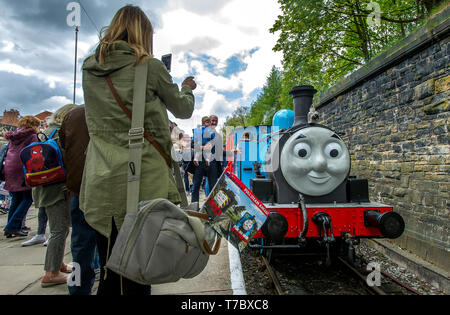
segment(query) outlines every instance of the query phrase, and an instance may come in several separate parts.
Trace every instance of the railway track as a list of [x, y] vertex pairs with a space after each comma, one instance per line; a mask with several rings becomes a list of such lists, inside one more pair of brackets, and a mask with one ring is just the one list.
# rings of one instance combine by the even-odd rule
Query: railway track
[[[401, 281], [395, 278], [391, 275], [381, 270], [380, 271], [380, 282], [379, 286], [373, 285], [369, 285], [367, 279], [370, 273], [370, 272], [363, 268], [357, 268], [348, 263], [344, 258], [338, 257], [339, 261], [350, 270], [352, 271], [354, 275], [360, 279], [364, 284], [366, 289], [370, 294], [379, 295], [422, 295], [422, 294], [408, 285]], [[367, 262], [365, 262], [363, 266], [367, 266]], [[356, 258], [362, 260], [361, 256]]]
[[284, 295], [280, 282], [274, 270], [268, 261], [264, 256], [261, 256], [261, 258], [265, 266], [267, 273], [268, 271], [269, 276], [273, 283], [274, 287], [274, 289], [277, 295]]
[[[334, 268], [324, 277], [324, 271], [323, 266], [316, 266], [316, 272], [317, 278], [310, 278], [311, 272], [311, 265], [306, 268], [300, 264], [296, 265], [297, 270], [293, 270], [300, 281], [293, 281], [288, 273], [284, 274], [282, 270], [278, 270], [262, 255], [261, 260], [273, 286], [274, 294], [279, 295], [293, 294], [298, 295], [323, 295], [328, 294], [359, 295], [422, 295], [420, 293], [399, 280], [380, 270], [380, 282], [379, 286], [375, 285], [370, 286], [367, 281], [370, 271], [364, 270], [365, 266], [357, 268], [348, 263], [345, 259], [338, 257], [334, 264]], [[337, 277], [329, 276], [336, 272]], [[278, 265], [286, 265], [284, 261]], [[288, 282], [288, 286], [282, 285]]]

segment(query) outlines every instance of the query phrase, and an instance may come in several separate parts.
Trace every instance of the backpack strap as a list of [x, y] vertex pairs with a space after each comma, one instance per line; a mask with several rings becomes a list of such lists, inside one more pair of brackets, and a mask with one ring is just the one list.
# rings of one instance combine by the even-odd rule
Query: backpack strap
[[48, 139], [52, 139], [56, 133], [59, 129], [59, 127], [58, 127], [54, 129], [53, 132], [49, 135]]

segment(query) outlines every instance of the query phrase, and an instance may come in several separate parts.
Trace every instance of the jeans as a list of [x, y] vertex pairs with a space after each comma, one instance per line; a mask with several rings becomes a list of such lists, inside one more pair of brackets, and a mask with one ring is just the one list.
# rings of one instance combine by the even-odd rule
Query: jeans
[[194, 179], [194, 189], [192, 195], [191, 202], [199, 202], [199, 195], [200, 187], [202, 183], [203, 177], [205, 173], [208, 178], [209, 187], [212, 188], [214, 187], [217, 181], [218, 177], [218, 171], [216, 161], [211, 161], [208, 167], [204, 161], [199, 162], [199, 166], [195, 168]]
[[20, 231], [22, 228], [22, 223], [33, 201], [32, 198], [32, 193], [30, 189], [25, 191], [15, 192], [11, 193], [12, 197], [10, 208], [8, 214], [8, 222], [3, 231]]
[[190, 189], [189, 184], [189, 174], [186, 170], [184, 176], [184, 178], [185, 188], [186, 192], [189, 192]]
[[95, 279], [95, 274], [94, 269], [98, 267], [95, 260], [97, 255], [96, 255], [96, 232], [85, 220], [84, 213], [79, 208], [79, 197], [73, 196], [70, 199], [70, 209], [72, 226], [71, 243], [71, 247], [73, 262], [79, 264], [80, 270], [80, 281], [81, 286], [68, 286], [70, 296], [71, 295], [90, 295]]

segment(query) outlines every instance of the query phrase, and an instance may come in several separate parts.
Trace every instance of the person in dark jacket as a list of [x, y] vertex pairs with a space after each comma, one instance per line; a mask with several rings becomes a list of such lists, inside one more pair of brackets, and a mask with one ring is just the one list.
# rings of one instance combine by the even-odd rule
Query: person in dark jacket
[[85, 118], [85, 106], [78, 106], [66, 114], [59, 131], [60, 143], [64, 151], [64, 165], [66, 169], [66, 186], [70, 193], [70, 211], [72, 227], [71, 242], [71, 247], [73, 262], [78, 264], [80, 269], [80, 281], [78, 286], [76, 281], [74, 281], [75, 285], [68, 285], [70, 295], [90, 295], [95, 280], [94, 261], [96, 249], [96, 232], [85, 220], [83, 212], [79, 208], [79, 196], [81, 183], [85, 161], [86, 151], [89, 141], [89, 135]]
[[29, 234], [22, 230], [22, 223], [33, 201], [32, 197], [31, 188], [26, 185], [24, 177], [23, 166], [20, 157], [21, 150], [31, 143], [38, 141], [37, 132], [39, 132], [40, 120], [33, 116], [25, 116], [19, 121], [17, 130], [6, 133], [5, 138], [10, 142], [4, 166], [5, 174], [5, 184], [4, 189], [8, 191], [12, 194], [11, 206], [8, 215], [8, 222], [4, 229], [4, 233], [7, 238], [18, 236], [26, 236]]

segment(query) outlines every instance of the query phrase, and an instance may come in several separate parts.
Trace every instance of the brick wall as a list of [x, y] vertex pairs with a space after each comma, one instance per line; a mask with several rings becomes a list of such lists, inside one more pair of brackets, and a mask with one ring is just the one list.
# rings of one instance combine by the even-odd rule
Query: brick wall
[[15, 110], [11, 110], [7, 111], [5, 110], [3, 114], [3, 116], [1, 120], [0, 119], [0, 124], [8, 125], [17, 126], [19, 119], [19, 111]]
[[449, 107], [450, 84], [449, 61], [450, 52], [449, 31], [449, 10], [447, 9], [422, 28], [394, 47], [380, 56], [320, 97], [316, 105], [321, 116], [322, 123], [332, 128], [342, 135], [350, 149], [352, 162], [352, 175], [362, 178], [369, 178], [370, 200], [391, 205], [404, 217], [406, 225], [405, 233], [393, 242], [444, 269], [450, 271], [449, 256], [450, 248], [449, 237], [450, 182]]

